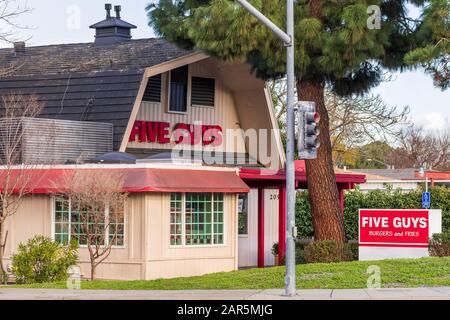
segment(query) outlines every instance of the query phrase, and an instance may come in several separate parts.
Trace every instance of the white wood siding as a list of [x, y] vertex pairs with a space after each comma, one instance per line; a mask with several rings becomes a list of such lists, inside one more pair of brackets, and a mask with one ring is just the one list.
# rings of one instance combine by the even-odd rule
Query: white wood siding
[[[224, 84], [219, 77], [220, 73], [209, 61], [200, 61], [189, 66], [189, 73], [187, 109], [187, 114], [171, 113], [167, 112], [165, 106], [166, 77], [163, 73], [162, 80], [162, 103], [147, 102], [143, 101], [138, 112], [137, 120], [150, 121], [159, 121], [170, 122], [172, 131], [174, 124], [181, 123], [193, 124], [199, 121], [204, 125], [220, 125], [224, 131], [223, 134], [223, 145], [227, 145], [225, 137], [225, 129], [240, 129], [234, 98], [232, 92]], [[191, 106], [190, 100], [191, 76], [211, 77], [216, 79], [215, 107], [199, 107]], [[151, 143], [129, 142], [127, 148], [172, 149], [175, 143], [165, 144]], [[231, 149], [228, 148], [223, 151], [232, 152], [245, 152], [245, 145], [243, 139], [239, 138], [235, 143], [235, 148]]]
[[[239, 235], [238, 252], [238, 263], [239, 267], [254, 267], [257, 265], [258, 245], [258, 189], [251, 189], [249, 194], [248, 203], [248, 235]], [[271, 252], [273, 243], [278, 241], [278, 201], [279, 189], [266, 189], [264, 193], [265, 201], [265, 240], [264, 238], [265, 265], [270, 266], [275, 264], [275, 259]]]
[[279, 189], [266, 189], [265, 192], [265, 231], [264, 247], [265, 257], [265, 265], [271, 266], [275, 264], [275, 260], [272, 251], [272, 247], [275, 242], [278, 242], [278, 213], [279, 201], [278, 203]]
[[248, 235], [239, 235], [238, 246], [238, 266], [240, 267], [257, 266], [257, 234], [258, 232], [257, 227], [258, 205], [258, 189], [250, 189], [248, 196]]

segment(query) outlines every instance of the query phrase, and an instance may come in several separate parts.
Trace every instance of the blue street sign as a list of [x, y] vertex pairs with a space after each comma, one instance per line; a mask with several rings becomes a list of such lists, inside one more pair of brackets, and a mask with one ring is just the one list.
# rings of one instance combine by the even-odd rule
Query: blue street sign
[[422, 207], [423, 209], [427, 209], [430, 208], [431, 199], [430, 196], [430, 192], [423, 192], [422, 195]]

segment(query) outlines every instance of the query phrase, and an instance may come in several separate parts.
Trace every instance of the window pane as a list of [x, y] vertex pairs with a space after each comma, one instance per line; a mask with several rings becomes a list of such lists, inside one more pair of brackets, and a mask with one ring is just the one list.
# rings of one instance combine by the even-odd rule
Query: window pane
[[214, 244], [223, 244], [224, 242], [224, 217], [223, 204], [224, 200], [223, 195], [222, 193], [215, 193], [214, 196], [214, 240], [213, 238]]
[[79, 245], [96, 244], [104, 245], [105, 237], [105, 209], [103, 204], [90, 204], [89, 206], [81, 204], [75, 201], [72, 201], [71, 216], [71, 235], [72, 239], [77, 240]]
[[181, 245], [182, 243], [182, 193], [171, 193], [170, 212], [170, 245]]
[[238, 204], [238, 230], [239, 234], [243, 235], [247, 235], [248, 233], [248, 195], [246, 194], [241, 194], [239, 195]]
[[124, 246], [124, 238], [125, 226], [124, 222], [125, 208], [125, 202], [121, 202], [116, 204], [110, 205], [109, 210], [109, 243], [115, 246]]
[[186, 225], [186, 245], [205, 245], [213, 243], [213, 235], [211, 222], [213, 218], [212, 206], [212, 193], [186, 193], [186, 211], [185, 215]]
[[184, 213], [182, 209], [182, 193], [172, 193], [171, 196], [170, 206], [171, 210], [170, 215], [170, 245], [183, 245], [183, 214], [184, 216], [184, 244], [191, 246], [200, 245], [224, 244], [224, 227], [223, 194], [203, 193], [185, 193]]
[[62, 238], [61, 234], [56, 234], [56, 232], [54, 236], [55, 242], [60, 243], [64, 243], [62, 242]]
[[69, 199], [62, 197], [56, 197], [55, 200], [54, 211], [55, 209], [54, 216], [54, 238], [56, 242], [65, 244], [68, 243], [69, 235]]
[[170, 74], [170, 86], [169, 90], [170, 94], [169, 103], [169, 111], [183, 112], [187, 112], [187, 95], [188, 73], [188, 66], [184, 66], [179, 68], [172, 70]]
[[[76, 201], [72, 201], [70, 211], [69, 208], [69, 199], [62, 197], [55, 198], [54, 229], [54, 237], [56, 242], [63, 243], [68, 243], [70, 233], [70, 238], [77, 241], [81, 245], [87, 245], [88, 241], [92, 244], [100, 244], [104, 245], [106, 232], [105, 217], [105, 209], [104, 204], [84, 206]], [[122, 246], [124, 243], [124, 203], [109, 208], [110, 220], [109, 241], [118, 246]]]

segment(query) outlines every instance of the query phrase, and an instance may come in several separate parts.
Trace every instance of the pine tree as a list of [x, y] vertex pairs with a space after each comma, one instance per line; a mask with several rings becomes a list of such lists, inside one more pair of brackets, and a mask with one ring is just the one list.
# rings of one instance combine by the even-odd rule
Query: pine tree
[[[329, 120], [324, 101], [324, 89], [326, 84], [338, 95], [362, 94], [381, 82], [384, 68], [393, 69], [405, 68], [404, 56], [409, 51], [416, 49], [416, 32], [420, 23], [407, 18], [407, 4], [411, 2], [422, 7], [425, 1], [387, 0], [296, 0], [295, 5], [295, 57], [297, 85], [300, 100], [315, 101], [317, 109], [321, 116], [320, 129], [320, 146], [317, 159], [306, 162], [309, 193], [316, 240], [328, 239], [340, 242], [345, 241], [343, 218], [339, 205], [338, 189], [335, 180], [329, 131]], [[147, 7], [150, 23], [157, 33], [185, 48], [197, 48], [226, 61], [244, 61], [250, 63], [258, 76], [266, 79], [279, 77], [285, 73], [285, 48], [280, 40], [233, 0], [160, 0]], [[285, 28], [285, 0], [252, 0], [252, 4], [279, 26]], [[380, 9], [380, 28], [377, 22], [377, 8]]]
[[[434, 84], [444, 90], [450, 87], [450, 0], [431, 0], [424, 11], [423, 22], [419, 30], [417, 39], [421, 43], [425, 43], [421, 47], [412, 51], [406, 55], [405, 59], [406, 63], [413, 65], [420, 65], [424, 67], [427, 72], [433, 76]], [[432, 39], [432, 43], [429, 43], [429, 39]]]

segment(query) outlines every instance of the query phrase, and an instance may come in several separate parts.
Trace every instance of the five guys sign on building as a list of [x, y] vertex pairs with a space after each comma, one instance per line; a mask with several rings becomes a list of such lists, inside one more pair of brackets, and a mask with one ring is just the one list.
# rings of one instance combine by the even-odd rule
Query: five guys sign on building
[[360, 209], [359, 214], [359, 260], [371, 260], [393, 258], [411, 258], [428, 256], [428, 243], [429, 239], [433, 233], [441, 232], [441, 214], [440, 210], [416, 210], [412, 209], [408, 210], [382, 209]]
[[176, 144], [187, 144], [196, 145], [201, 142], [204, 145], [220, 146], [222, 143], [222, 128], [217, 125], [197, 125], [181, 123], [177, 123], [173, 128], [173, 132], [171, 132], [170, 123], [166, 122], [142, 121], [135, 121], [129, 140], [131, 142], [137, 141], [142, 142], [152, 143], [167, 144], [171, 142], [171, 136]]

